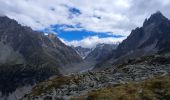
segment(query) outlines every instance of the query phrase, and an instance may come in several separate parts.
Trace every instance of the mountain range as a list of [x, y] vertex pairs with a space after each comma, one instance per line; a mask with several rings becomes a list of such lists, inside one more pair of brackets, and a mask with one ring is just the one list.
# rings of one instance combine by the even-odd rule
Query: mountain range
[[[139, 27], [131, 31], [131, 33], [124, 41], [119, 44], [99, 44], [93, 49], [84, 48], [80, 47], [70, 47], [61, 42], [56, 36], [55, 34], [51, 34], [45, 35], [42, 32], [34, 31], [30, 28], [19, 24], [16, 21], [5, 16], [0, 17], [0, 78], [0, 99], [9, 100], [18, 100], [19, 98], [25, 100], [61, 100], [74, 99], [78, 100], [80, 99], [84, 100], [88, 99], [93, 100], [100, 97], [96, 94], [101, 92], [96, 91], [92, 94], [87, 94], [93, 92], [92, 90], [96, 90], [101, 89], [108, 87], [113, 87], [118, 86], [122, 84], [127, 84], [131, 81], [136, 82], [140, 82], [151, 78], [155, 76], [164, 76], [170, 74], [170, 20], [165, 17], [162, 13], [158, 11], [150, 16], [150, 18], [146, 19], [141, 27]], [[144, 97], [140, 96], [140, 100], [144, 100]], [[158, 98], [160, 94], [154, 94], [159, 95], [154, 98]], [[167, 96], [162, 97], [166, 100]], [[64, 73], [67, 72], [67, 75]], [[105, 97], [109, 97], [108, 95]]]
[[[35, 86], [29, 94], [25, 95], [22, 99], [25, 100], [46, 99], [50, 100], [57, 99], [62, 100], [60, 99], [87, 100], [98, 100], [105, 98], [109, 100], [116, 98], [118, 98], [114, 100], [127, 100], [125, 99], [132, 100], [169, 100], [170, 95], [169, 92], [169, 88], [164, 88], [162, 84], [168, 85], [162, 82], [160, 77], [156, 82], [151, 83], [147, 83], [143, 86], [151, 86], [148, 88], [143, 88], [138, 91], [138, 87], [132, 87], [132, 85], [125, 85], [135, 81], [136, 86], [140, 86], [140, 82], [141, 82], [147, 79], [150, 79], [156, 76], [168, 76], [170, 72], [170, 22], [166, 17], [162, 15], [162, 13], [158, 11], [150, 16], [150, 18], [145, 20], [142, 27], [134, 29], [128, 37], [121, 43], [117, 46], [111, 46], [114, 47], [110, 49], [104, 48], [100, 48], [104, 45], [99, 46], [98, 50], [94, 50], [84, 59], [91, 59], [95, 61], [99, 61], [94, 68], [95, 70], [88, 71], [83, 73], [77, 73], [69, 75], [64, 75], [60, 77], [55, 77], [39, 84]], [[111, 95], [112, 92], [116, 93], [114, 89], [117, 88], [118, 94], [115, 95], [115, 97]], [[121, 91], [122, 88], [127, 89]], [[129, 89], [124, 87], [129, 86]], [[103, 52], [97, 52], [101, 50]], [[135, 95], [129, 95], [133, 93]], [[122, 92], [127, 91], [128, 92]]]

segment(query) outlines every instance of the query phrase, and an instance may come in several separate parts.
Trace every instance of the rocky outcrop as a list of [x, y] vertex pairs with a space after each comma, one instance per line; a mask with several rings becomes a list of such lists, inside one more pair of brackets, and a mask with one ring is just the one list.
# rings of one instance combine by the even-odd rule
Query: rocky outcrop
[[[170, 58], [169, 54], [165, 54], [167, 55], [156, 55], [144, 57], [137, 59], [132, 60], [128, 62], [125, 62], [120, 65], [115, 66], [111, 68], [98, 72], [87, 72], [80, 74], [74, 74], [66, 76], [58, 77], [51, 79], [38, 85], [33, 88], [32, 92], [26, 95], [21, 99], [25, 100], [38, 100], [47, 99], [51, 100], [55, 99], [64, 100], [68, 100], [73, 97], [78, 97], [76, 96], [84, 95], [90, 91], [98, 89], [105, 87], [128, 83], [130, 81], [140, 82], [140, 81], [148, 79], [158, 75], [157, 76], [170, 74]], [[165, 59], [161, 61], [160, 62], [161, 59]]]

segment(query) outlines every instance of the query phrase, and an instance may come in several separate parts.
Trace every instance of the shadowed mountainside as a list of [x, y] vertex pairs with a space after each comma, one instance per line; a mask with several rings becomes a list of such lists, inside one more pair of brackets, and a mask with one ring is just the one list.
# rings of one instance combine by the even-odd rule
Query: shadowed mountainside
[[122, 43], [120, 43], [116, 50], [113, 51], [111, 56], [108, 56], [106, 60], [98, 64], [98, 69], [103, 69], [103, 67], [107, 66], [111, 66], [111, 65], [116, 63], [120, 63], [131, 58], [131, 59], [147, 55], [149, 55], [157, 53], [162, 54], [160, 53], [165, 53], [170, 51], [170, 20], [163, 16], [161, 12], [158, 11], [150, 16], [150, 18], [145, 20], [142, 27], [138, 28], [137, 27], [134, 31], [133, 29], [131, 33]]
[[1, 16], [0, 19], [0, 90], [3, 94], [7, 94], [14, 91], [18, 87], [22, 87], [22, 86], [31, 84], [32, 85], [40, 81], [42, 81], [53, 75], [59, 75], [63, 73], [59, 70], [64, 66], [74, 63], [78, 63], [82, 61], [81, 57], [70, 47], [67, 46], [58, 39], [55, 35], [51, 34], [47, 36], [40, 32], [33, 31], [32, 29], [28, 27], [22, 26], [15, 21], [5, 16]]

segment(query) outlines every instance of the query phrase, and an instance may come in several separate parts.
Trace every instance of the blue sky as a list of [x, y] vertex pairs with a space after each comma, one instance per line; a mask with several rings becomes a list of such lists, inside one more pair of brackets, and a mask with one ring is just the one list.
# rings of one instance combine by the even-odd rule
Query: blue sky
[[[81, 24], [71, 25], [61, 24], [63, 25], [50, 25], [50, 27], [48, 27], [43, 30], [38, 30], [41, 31], [47, 34], [55, 33], [57, 37], [59, 37], [61, 41], [68, 45], [73, 46], [81, 46], [87, 48], [94, 48], [97, 44], [101, 43], [112, 44], [119, 42], [121, 42], [124, 38], [125, 40], [126, 36], [114, 34], [110, 32], [100, 32], [90, 31], [86, 30], [81, 27]], [[75, 13], [74, 11], [73, 15]], [[77, 17], [77, 12], [76, 15]]]
[[59, 37], [64, 39], [68, 41], [77, 40], [81, 40], [87, 37], [94, 36], [98, 36], [100, 38], [105, 38], [109, 37], [118, 38], [124, 37], [125, 36], [117, 35], [110, 35], [107, 33], [96, 33], [96, 32], [81, 30], [83, 31], [58, 31], [58, 35]]
[[[78, 41], [82, 40], [88, 37], [98, 36], [100, 38], [109, 38], [107, 37], [116, 38], [121, 38], [126, 36], [113, 34], [109, 32], [96, 32], [90, 31], [83, 29], [82, 30], [81, 24], [77, 23], [79, 24], [73, 25], [75, 26], [71, 25], [64, 25], [66, 24], [60, 25], [51, 25], [50, 27], [43, 29], [45, 30], [39, 30], [47, 33], [56, 33], [56, 35], [60, 38], [61, 38], [66, 41], [70, 42], [71, 41], [77, 40]], [[65, 6], [68, 8], [69, 14], [69, 18], [71, 19], [78, 16], [82, 14], [80, 10], [76, 8], [72, 7]], [[100, 16], [94, 16], [95, 18], [100, 19], [101, 19]], [[66, 30], [70, 28], [74, 30], [68, 30]], [[73, 29], [76, 28], [80, 30], [75, 30]], [[56, 9], [50, 9], [53, 11]]]
[[[47, 28], [43, 30], [39, 30], [42, 31], [46, 33], [56, 33], [56, 35], [60, 38], [64, 39], [64, 40], [68, 41], [79, 40], [77, 41], [84, 39], [88, 37], [97, 36], [100, 38], [106, 38], [110, 37], [115, 38], [121, 38], [126, 36], [120, 35], [116, 35], [109, 32], [95, 32], [82, 29], [83, 30], [67, 30], [67, 28], [74, 28], [74, 26], [66, 25], [51, 25], [50, 28]], [[75, 28], [82, 28], [78, 25], [76, 25], [77, 27]]]

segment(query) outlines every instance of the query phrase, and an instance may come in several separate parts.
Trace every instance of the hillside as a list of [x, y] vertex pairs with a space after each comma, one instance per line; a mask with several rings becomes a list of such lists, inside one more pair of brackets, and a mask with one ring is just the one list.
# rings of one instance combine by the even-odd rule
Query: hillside
[[55, 75], [59, 75], [63, 73], [59, 70], [61, 70], [63, 66], [69, 65], [73, 63], [78, 63], [82, 61], [80, 57], [72, 48], [67, 46], [58, 39], [55, 35], [51, 34], [49, 36], [45, 36], [43, 33], [34, 31], [30, 28], [28, 27], [22, 26], [15, 21], [5, 16], [1, 16], [0, 19], [0, 48], [1, 46], [0, 53], [0, 90], [2, 93], [2, 95], [7, 95], [13, 92], [17, 89], [15, 88], [21, 87], [27, 85], [32, 85], [49, 78], [50, 76]]

